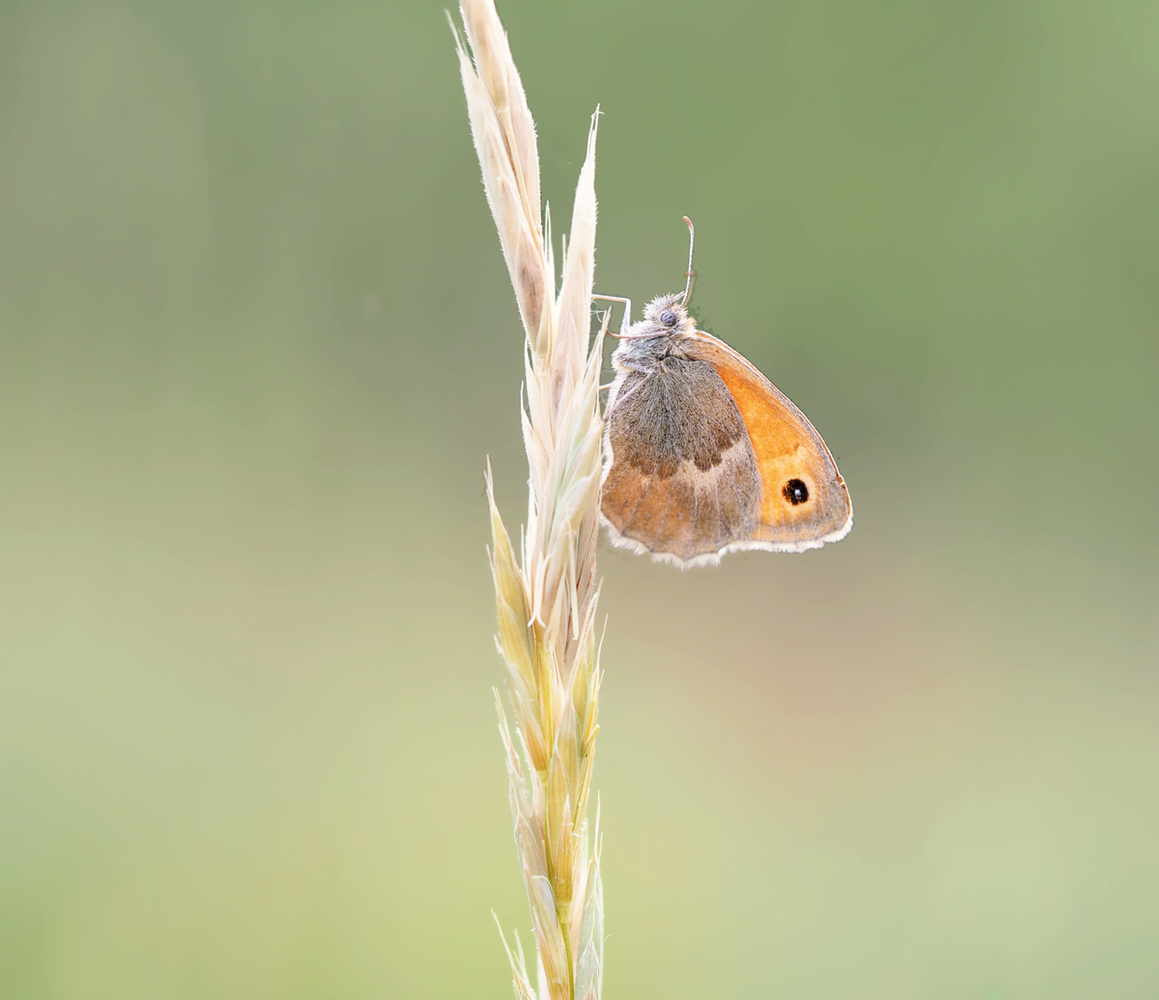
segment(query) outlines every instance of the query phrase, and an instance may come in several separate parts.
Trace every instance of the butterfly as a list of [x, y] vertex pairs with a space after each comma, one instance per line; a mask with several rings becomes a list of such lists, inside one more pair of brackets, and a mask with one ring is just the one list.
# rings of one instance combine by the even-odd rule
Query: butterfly
[[630, 300], [609, 296], [594, 297], [626, 304], [624, 316], [611, 361], [615, 375], [605, 409], [605, 464], [602, 483], [601, 511], [613, 544], [684, 567], [717, 563], [725, 553], [750, 549], [799, 552], [842, 539], [852, 528], [852, 507], [848, 489], [827, 446], [804, 414], [751, 363], [721, 340], [698, 329], [687, 308], [692, 286], [693, 225], [685, 216], [690, 234], [688, 279], [683, 292], [659, 296], [645, 305], [642, 321], [630, 323]]

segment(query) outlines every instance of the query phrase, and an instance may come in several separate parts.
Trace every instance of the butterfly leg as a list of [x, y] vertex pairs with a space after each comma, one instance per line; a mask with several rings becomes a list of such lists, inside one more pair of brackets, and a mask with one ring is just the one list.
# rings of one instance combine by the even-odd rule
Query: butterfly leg
[[[593, 300], [598, 300], [623, 303], [625, 307], [620, 328], [620, 332], [619, 336], [624, 336], [629, 328], [630, 324], [631, 302], [629, 298], [625, 297], [610, 296], [598, 294], [593, 294]], [[618, 335], [612, 334], [613, 338]]]

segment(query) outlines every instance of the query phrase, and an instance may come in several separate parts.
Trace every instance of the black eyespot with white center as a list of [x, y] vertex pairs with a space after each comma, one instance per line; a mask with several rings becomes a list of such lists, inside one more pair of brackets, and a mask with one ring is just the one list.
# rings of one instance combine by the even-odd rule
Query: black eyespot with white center
[[809, 497], [809, 492], [808, 488], [804, 482], [796, 477], [786, 482], [782, 489], [782, 494], [789, 503], [795, 506], [802, 504], [808, 501]]
[[677, 320], [677, 314], [672, 310], [664, 310], [660, 316], [661, 323], [666, 326], [672, 326], [676, 324]]

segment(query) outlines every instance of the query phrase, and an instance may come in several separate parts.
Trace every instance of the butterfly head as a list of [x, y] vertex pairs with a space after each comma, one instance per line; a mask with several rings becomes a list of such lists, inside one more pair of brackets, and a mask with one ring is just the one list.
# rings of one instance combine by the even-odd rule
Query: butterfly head
[[684, 293], [673, 293], [656, 297], [644, 307], [644, 321], [651, 327], [673, 334], [690, 334], [695, 332], [695, 322], [689, 314], [685, 302]]

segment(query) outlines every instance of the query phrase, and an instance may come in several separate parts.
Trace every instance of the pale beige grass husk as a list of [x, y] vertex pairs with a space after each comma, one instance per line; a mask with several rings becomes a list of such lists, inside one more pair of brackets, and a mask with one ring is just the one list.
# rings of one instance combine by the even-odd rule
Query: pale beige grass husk
[[486, 476], [492, 535], [490, 557], [498, 610], [498, 647], [507, 666], [513, 726], [497, 696], [501, 732], [506, 752], [516, 843], [531, 912], [537, 951], [534, 987], [519, 941], [509, 950], [516, 995], [527, 1000], [598, 1000], [601, 993], [604, 931], [598, 817], [590, 824], [588, 814], [600, 679], [594, 624], [598, 590], [594, 552], [598, 531], [602, 421], [598, 400], [603, 330], [589, 346], [596, 212], [594, 161], [597, 116], [593, 115], [584, 164], [579, 177], [558, 296], [547, 211], [541, 215], [539, 164], [534, 124], [506, 36], [492, 0], [464, 0], [460, 9], [471, 56], [455, 34], [474, 143], [526, 336], [525, 397], [522, 426], [530, 473], [528, 515], [517, 555], [494, 499], [490, 467]]

